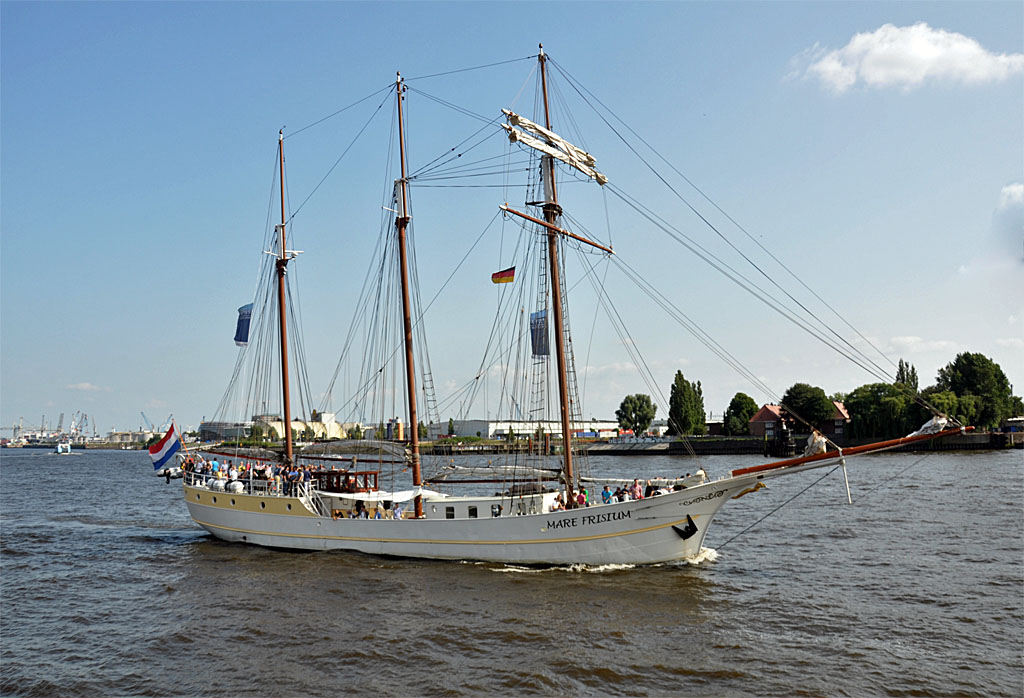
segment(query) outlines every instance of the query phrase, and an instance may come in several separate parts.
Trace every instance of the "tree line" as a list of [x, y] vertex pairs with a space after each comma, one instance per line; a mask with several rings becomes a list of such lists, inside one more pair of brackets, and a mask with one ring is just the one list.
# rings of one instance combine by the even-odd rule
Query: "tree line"
[[[860, 386], [849, 393], [826, 394], [823, 388], [797, 382], [783, 394], [781, 406], [784, 418], [798, 431], [820, 428], [835, 418], [835, 401], [843, 403], [850, 416], [847, 434], [853, 438], [895, 438], [916, 430], [932, 416], [931, 408], [964, 424], [985, 428], [996, 428], [1007, 417], [1024, 414], [1024, 400], [1012, 394], [1012, 387], [998, 363], [979, 353], [964, 352], [940, 370], [933, 385], [919, 391], [917, 369], [900, 358], [894, 383], [873, 383]], [[667, 435], [702, 435], [707, 433], [701, 381], [690, 382], [677, 370], [671, 387]], [[647, 431], [656, 416], [657, 408], [648, 394], [634, 394], [625, 396], [616, 414], [620, 427], [640, 435]], [[724, 412], [723, 433], [727, 435], [747, 435], [749, 420], [761, 409], [751, 396], [737, 391]]]

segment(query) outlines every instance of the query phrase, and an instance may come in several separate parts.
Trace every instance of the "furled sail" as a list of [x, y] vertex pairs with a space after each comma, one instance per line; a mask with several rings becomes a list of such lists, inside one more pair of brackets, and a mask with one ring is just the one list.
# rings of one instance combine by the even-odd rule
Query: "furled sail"
[[[551, 131], [507, 109], [502, 109], [510, 123], [501, 125], [508, 133], [511, 142], [520, 142], [568, 164], [604, 186], [609, 179], [595, 169], [596, 161], [592, 155], [580, 148], [570, 143]], [[519, 126], [522, 130], [514, 127]]]

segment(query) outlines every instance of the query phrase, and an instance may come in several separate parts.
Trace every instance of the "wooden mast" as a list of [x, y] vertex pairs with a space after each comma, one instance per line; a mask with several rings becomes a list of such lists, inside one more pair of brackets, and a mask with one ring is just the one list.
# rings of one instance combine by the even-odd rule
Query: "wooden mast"
[[280, 335], [282, 392], [285, 447], [284, 463], [289, 466], [293, 461], [293, 445], [291, 423], [288, 362], [285, 275], [288, 261], [286, 245], [286, 217], [283, 169], [284, 165], [283, 152], [283, 128], [279, 133], [279, 166], [280, 180], [281, 222], [278, 227], [279, 252], [276, 264], [278, 295]]
[[[559, 392], [560, 412], [563, 440], [563, 470], [566, 482], [567, 498], [572, 506], [574, 495], [575, 478], [573, 469], [572, 444], [564, 334], [564, 326], [559, 265], [557, 248], [559, 235], [555, 232], [557, 218], [561, 210], [558, 204], [553, 159], [549, 154], [542, 157], [542, 164], [546, 195], [546, 201], [543, 206], [544, 216], [547, 223], [546, 229], [551, 286]], [[540, 71], [544, 103], [545, 127], [551, 131], [551, 124], [546, 75], [546, 57], [541, 43], [539, 57]]]
[[[403, 82], [399, 73], [396, 82], [401, 170], [401, 177], [399, 181], [398, 202], [399, 207], [396, 222], [398, 240], [403, 309], [404, 337], [406, 357], [406, 374], [409, 414], [410, 444], [412, 463], [412, 479], [414, 487], [422, 486], [420, 466], [419, 442], [412, 332], [410, 296], [408, 274], [408, 262], [406, 244], [406, 230], [410, 219], [408, 208], [406, 161], [404, 140], [403, 91]], [[423, 517], [422, 496], [417, 495], [414, 500], [415, 518]]]

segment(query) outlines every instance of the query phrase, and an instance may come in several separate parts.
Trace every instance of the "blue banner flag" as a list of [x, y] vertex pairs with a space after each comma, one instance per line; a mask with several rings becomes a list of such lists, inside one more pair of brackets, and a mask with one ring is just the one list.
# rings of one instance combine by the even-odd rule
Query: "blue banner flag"
[[549, 355], [549, 347], [547, 317], [547, 311], [544, 309], [530, 314], [530, 325], [532, 350], [533, 356], [545, 356]]
[[238, 318], [234, 340], [237, 346], [246, 346], [248, 342], [250, 322], [253, 304], [251, 303], [238, 308]]

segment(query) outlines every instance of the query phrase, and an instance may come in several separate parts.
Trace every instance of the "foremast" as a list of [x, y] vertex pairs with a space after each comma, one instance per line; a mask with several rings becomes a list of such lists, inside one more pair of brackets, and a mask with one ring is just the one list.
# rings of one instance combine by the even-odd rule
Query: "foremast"
[[[410, 220], [408, 200], [404, 128], [403, 99], [404, 86], [402, 76], [398, 74], [396, 81], [401, 179], [396, 182], [396, 194], [398, 209], [396, 217], [397, 238], [401, 280], [407, 392], [409, 415], [410, 445], [413, 487], [418, 488], [422, 485], [420, 463], [419, 436], [416, 396], [408, 265], [407, 246], [407, 228]], [[414, 509], [416, 518], [423, 517], [422, 496], [417, 494], [414, 500]]]
[[279, 165], [281, 222], [277, 227], [279, 246], [276, 267], [279, 313], [281, 364], [281, 373], [285, 446], [284, 463], [289, 466], [293, 461], [293, 442], [291, 425], [286, 311], [286, 294], [285, 281], [286, 269], [289, 258], [286, 246], [286, 218], [284, 184], [283, 128], [279, 133]]

